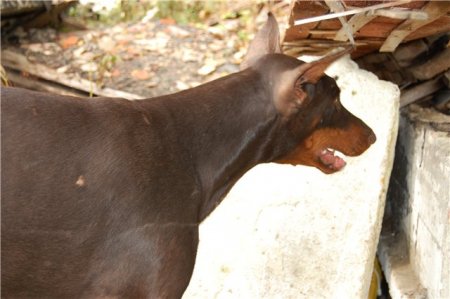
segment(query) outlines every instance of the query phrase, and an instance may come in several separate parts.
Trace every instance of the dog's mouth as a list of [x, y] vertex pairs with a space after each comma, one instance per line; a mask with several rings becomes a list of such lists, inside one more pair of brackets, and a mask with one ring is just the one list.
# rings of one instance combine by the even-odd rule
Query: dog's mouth
[[357, 134], [358, 138], [354, 137], [350, 134], [344, 134], [337, 130], [326, 129], [322, 129], [316, 131], [301, 142], [292, 152], [281, 159], [277, 160], [278, 163], [287, 163], [295, 165], [299, 165], [313, 166], [326, 174], [331, 174], [342, 170], [347, 164], [343, 157], [353, 157], [362, 154], [369, 146], [375, 142], [376, 138], [371, 130], [366, 134]]
[[[324, 167], [321, 167], [323, 171], [329, 173], [337, 171], [339, 171], [345, 167], [346, 163], [344, 159], [339, 156], [343, 154], [341, 153], [332, 148], [325, 148], [320, 151], [318, 155], [318, 159], [320, 162]], [[336, 154], [338, 153], [339, 155]]]

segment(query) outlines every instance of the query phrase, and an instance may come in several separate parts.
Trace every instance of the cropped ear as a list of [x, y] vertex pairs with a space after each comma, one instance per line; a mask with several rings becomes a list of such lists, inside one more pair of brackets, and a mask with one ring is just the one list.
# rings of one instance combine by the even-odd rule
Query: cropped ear
[[268, 14], [268, 19], [262, 29], [259, 30], [254, 39], [250, 44], [249, 49], [243, 62], [241, 63], [240, 68], [242, 70], [250, 66], [256, 62], [259, 58], [267, 54], [277, 53], [281, 53], [280, 41], [280, 37], [278, 24], [275, 18], [270, 11]]
[[298, 67], [298, 74], [302, 74], [298, 78], [296, 84], [301, 84], [306, 82], [315, 84], [320, 78], [324, 76], [326, 70], [332, 63], [346, 54], [350, 53], [353, 49], [352, 47], [348, 47], [342, 51], [324, 57], [316, 61], [311, 62], [303, 64]]
[[295, 94], [295, 98], [289, 97], [278, 96], [275, 101], [276, 107], [283, 115], [288, 116], [301, 105], [302, 105], [308, 96], [305, 90], [302, 89], [302, 83], [309, 83], [316, 84], [324, 75], [326, 70], [330, 65], [332, 63], [344, 55], [350, 52], [354, 48], [346, 48], [345, 50], [325, 57], [316, 61], [308, 63], [304, 63], [288, 72], [285, 73], [285, 76], [277, 86], [277, 95], [289, 94], [293, 90]]

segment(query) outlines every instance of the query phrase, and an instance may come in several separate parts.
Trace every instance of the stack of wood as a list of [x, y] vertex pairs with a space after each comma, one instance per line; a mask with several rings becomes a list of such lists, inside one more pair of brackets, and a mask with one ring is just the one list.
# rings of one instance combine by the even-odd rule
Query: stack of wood
[[396, 49], [393, 53], [382, 53], [376, 52], [361, 57], [356, 60], [360, 67], [368, 70], [374, 73], [381, 79], [393, 82], [399, 86], [402, 92], [400, 102], [402, 107], [410, 104], [416, 102], [422, 105], [433, 105], [437, 109], [443, 113], [450, 114], [450, 86], [449, 82], [450, 76], [450, 51], [449, 44], [450, 34], [444, 34], [429, 37], [403, 44]]
[[286, 31], [283, 44], [284, 52], [293, 56], [310, 55], [323, 55], [335, 48], [351, 45], [355, 48], [352, 54], [360, 66], [375, 73], [382, 79], [391, 81], [399, 85], [402, 91], [401, 105], [404, 106], [417, 101], [432, 103], [440, 111], [450, 113], [448, 88], [450, 61], [449, 37], [450, 25], [450, 1], [411, 1], [407, 0], [387, 1], [364, 1], [342, 0], [305, 1], [293, 0], [291, 5], [290, 26]]

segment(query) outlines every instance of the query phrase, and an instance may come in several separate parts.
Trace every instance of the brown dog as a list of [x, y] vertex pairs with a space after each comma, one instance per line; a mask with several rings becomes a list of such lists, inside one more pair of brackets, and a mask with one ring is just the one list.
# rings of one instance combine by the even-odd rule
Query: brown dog
[[198, 87], [170, 95], [139, 101], [105, 98], [85, 99], [34, 92], [21, 89], [2, 89], [2, 266], [2, 295], [6, 298], [180, 298], [188, 284], [193, 270], [198, 241], [198, 225], [220, 202], [238, 179], [248, 170], [259, 163], [272, 162], [312, 165], [327, 173], [338, 172], [346, 163], [333, 154], [334, 149], [351, 156], [362, 154], [376, 139], [371, 129], [342, 106], [339, 100], [339, 89], [334, 80], [323, 73], [326, 67], [347, 52], [342, 52], [311, 63], [305, 63], [280, 53], [278, 26], [273, 16], [269, 14], [269, 20], [252, 43], [242, 71]]

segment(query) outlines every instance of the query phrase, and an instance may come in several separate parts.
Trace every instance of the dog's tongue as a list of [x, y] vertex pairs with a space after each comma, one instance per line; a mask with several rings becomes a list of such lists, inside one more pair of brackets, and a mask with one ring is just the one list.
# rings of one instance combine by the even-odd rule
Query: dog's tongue
[[328, 150], [330, 149], [325, 149], [320, 153], [319, 157], [322, 163], [326, 165], [330, 168], [336, 170], [341, 170], [346, 164], [346, 163], [343, 159], [339, 157], [334, 155], [334, 151]]

